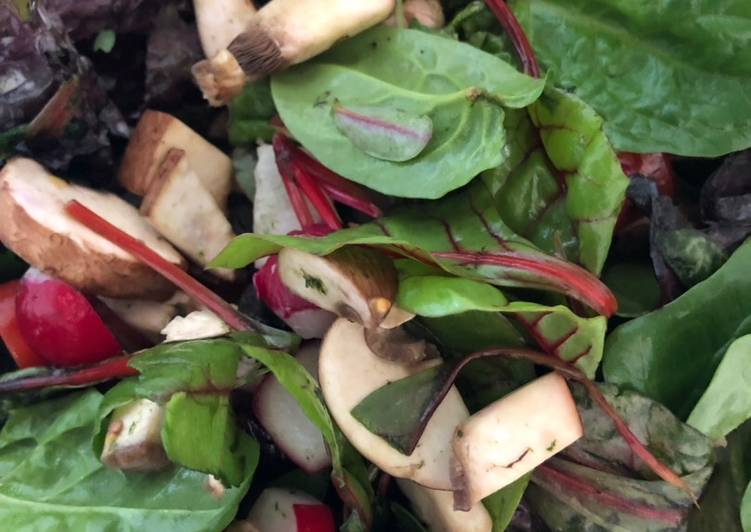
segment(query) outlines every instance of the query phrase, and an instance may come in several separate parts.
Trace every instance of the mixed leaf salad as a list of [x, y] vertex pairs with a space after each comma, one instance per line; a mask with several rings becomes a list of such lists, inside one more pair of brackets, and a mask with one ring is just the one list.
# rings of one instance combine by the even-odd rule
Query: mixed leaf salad
[[257, 532], [471, 531], [751, 531], [751, 75], [751, 4], [747, 0], [643, 1], [597, 0], [215, 0], [122, 1], [6, 0], [0, 6], [0, 333], [3, 349], [0, 383], [0, 520], [6, 530], [238, 531]]

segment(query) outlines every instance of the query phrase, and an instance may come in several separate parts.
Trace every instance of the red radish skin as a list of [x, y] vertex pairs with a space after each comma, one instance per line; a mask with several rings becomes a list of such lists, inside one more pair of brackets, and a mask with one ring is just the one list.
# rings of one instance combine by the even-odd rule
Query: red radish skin
[[47, 362], [32, 349], [21, 332], [16, 316], [16, 296], [19, 284], [17, 279], [0, 285], [0, 337], [19, 368], [46, 366]]
[[251, 523], [261, 532], [335, 532], [334, 520], [330, 508], [313, 497], [305, 493], [282, 488], [267, 488], [260, 495], [252, 507], [247, 519]]
[[95, 363], [120, 354], [122, 349], [118, 341], [107, 327], [84, 295], [65, 282], [48, 276], [34, 269], [30, 269], [21, 280], [16, 299], [16, 313], [20, 330], [33, 350], [53, 366], [64, 367]]
[[307, 504], [294, 504], [293, 509], [297, 523], [297, 532], [333, 532], [335, 528], [333, 516], [331, 510], [326, 506], [319, 504], [315, 505]]

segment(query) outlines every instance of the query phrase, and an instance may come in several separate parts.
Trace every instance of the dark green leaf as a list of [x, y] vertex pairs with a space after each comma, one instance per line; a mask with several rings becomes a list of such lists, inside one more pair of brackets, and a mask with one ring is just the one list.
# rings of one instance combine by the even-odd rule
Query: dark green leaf
[[706, 279], [720, 267], [727, 259], [727, 255], [721, 247], [701, 232], [691, 228], [674, 230], [664, 234], [658, 239], [658, 245], [665, 261], [685, 286], [692, 286]]
[[565, 257], [582, 265], [598, 275], [607, 256], [617, 216], [621, 209], [628, 183], [615, 153], [602, 130], [602, 119], [584, 102], [572, 95], [549, 87], [541, 97], [528, 108], [528, 113], [521, 110], [507, 113], [505, 124], [509, 141], [507, 148], [508, 155], [501, 166], [484, 174], [483, 178], [496, 196], [498, 210], [506, 223], [517, 233], [529, 239], [546, 252]]
[[687, 416], [703, 393], [731, 342], [738, 337], [751, 333], [751, 312], [747, 306], [751, 296], [751, 278], [748, 274], [751, 261], [751, 241], [739, 248], [721, 268], [708, 279], [698, 284], [670, 304], [661, 309], [621, 325], [607, 338], [603, 366], [606, 380], [638, 391], [664, 404], [681, 417]]
[[746, 89], [751, 78], [751, 49], [748, 45], [747, 29], [751, 14], [751, 5], [745, 0], [701, 0], [693, 2], [630, 2], [622, 0], [517, 0], [512, 5], [527, 32], [538, 58], [556, 85], [572, 90], [606, 119], [606, 132], [618, 150], [637, 152], [668, 152], [682, 155], [713, 157], [751, 146], [751, 104]]
[[606, 266], [602, 276], [602, 279], [615, 295], [618, 301], [618, 308], [617, 315], [624, 317], [637, 317], [647, 313], [657, 308], [660, 302], [660, 289], [651, 266], [647, 263], [633, 262], [622, 262]]
[[[15, 410], [0, 434], [0, 514], [4, 529], [20, 532], [56, 532], [66, 530], [111, 530], [141, 532], [149, 530], [222, 531], [235, 515], [239, 502], [247, 491], [256, 460], [248, 462], [241, 487], [226, 490], [220, 499], [216, 500], [205, 487], [207, 475], [178, 467], [152, 474], [125, 474], [105, 468], [91, 449], [90, 439], [96, 424], [102, 396], [96, 391], [89, 391]], [[255, 446], [255, 460], [259, 449]]]
[[730, 344], [707, 388], [692, 411], [688, 418], [687, 423], [701, 431], [711, 438], [718, 439], [725, 436], [751, 417], [751, 374], [749, 370], [751, 366], [751, 335], [746, 335], [737, 339]]
[[270, 142], [275, 130], [269, 125], [269, 121], [276, 112], [271, 93], [270, 85], [268, 79], [256, 82], [248, 83], [241, 94], [234, 99], [229, 105], [230, 117], [229, 129], [228, 133], [230, 142], [235, 146], [254, 146], [259, 138]]
[[[504, 107], [524, 107], [536, 99], [542, 90], [545, 81], [527, 77], [499, 59], [465, 44], [417, 30], [395, 29], [380, 25], [340, 44], [321, 56], [273, 77], [272, 92], [281, 117], [292, 134], [323, 164], [349, 179], [389, 195], [404, 197], [438, 198], [468, 182], [480, 172], [501, 164], [505, 133], [497, 124], [503, 120]], [[415, 116], [429, 116], [433, 125], [433, 137], [420, 155], [402, 164], [370, 157], [352, 144], [337, 128], [331, 115], [331, 106], [335, 101], [346, 107], [374, 105], [399, 109]]]
[[434, 264], [457, 276], [505, 286], [516, 286], [551, 290], [565, 293], [586, 303], [602, 314], [611, 314], [616, 303], [611, 293], [595, 278], [579, 267], [543, 254], [530, 243], [514, 233], [503, 223], [495, 209], [487, 189], [482, 182], [477, 181], [465, 190], [453, 194], [441, 200], [417, 206], [405, 207], [392, 216], [380, 219], [376, 222], [340, 231], [318, 238], [247, 234], [235, 238], [212, 262], [211, 266], [235, 268], [244, 267], [260, 257], [278, 252], [283, 247], [292, 247], [320, 255], [326, 255], [343, 246], [356, 245], [384, 246], [395, 253]]
[[749, 483], [744, 495], [741, 506], [741, 520], [744, 532], [749, 532], [751, 529], [751, 483]]
[[429, 142], [433, 133], [432, 121], [428, 116], [412, 114], [395, 108], [367, 106], [355, 106], [345, 107], [336, 103], [331, 106], [335, 125], [356, 147], [372, 157], [388, 161], [401, 162], [407, 161], [417, 156]]
[[490, 514], [493, 522], [493, 527], [492, 532], [504, 532], [510, 524], [513, 517], [514, 513], [519, 505], [530, 481], [531, 473], [521, 477], [512, 483], [493, 494], [483, 499], [483, 503]]

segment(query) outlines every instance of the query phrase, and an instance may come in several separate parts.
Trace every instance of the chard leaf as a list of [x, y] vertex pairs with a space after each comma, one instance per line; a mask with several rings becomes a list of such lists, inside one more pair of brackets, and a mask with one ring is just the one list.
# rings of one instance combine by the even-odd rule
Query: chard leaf
[[499, 217], [487, 189], [482, 182], [477, 181], [465, 190], [456, 192], [439, 201], [403, 208], [393, 215], [359, 227], [342, 230], [323, 237], [313, 238], [309, 237], [247, 234], [236, 237], [211, 263], [211, 267], [241, 268], [260, 257], [276, 253], [283, 247], [297, 248], [314, 254], [325, 255], [347, 245], [381, 246], [394, 253], [439, 267], [452, 275], [497, 285], [542, 289], [565, 293], [587, 304], [600, 314], [609, 315], [613, 313], [616, 303], [612, 295], [600, 281], [580, 267], [546, 255], [526, 240], [512, 232]]
[[443, 317], [470, 311], [498, 312], [511, 315], [529, 331], [535, 341], [547, 352], [574, 364], [592, 379], [602, 357], [607, 322], [604, 317], [582, 318], [563, 305], [552, 307], [526, 302], [508, 302], [500, 291], [488, 284], [465, 279], [440, 276], [412, 276], [400, 279], [396, 303], [401, 308], [420, 316], [433, 317]]
[[485, 173], [483, 177], [496, 198], [497, 208], [506, 223], [517, 233], [529, 239], [546, 252], [564, 257], [580, 264], [596, 274], [600, 273], [608, 253], [616, 220], [624, 199], [628, 182], [615, 153], [602, 130], [602, 119], [580, 99], [557, 89], [547, 88], [539, 100], [530, 105], [527, 111], [519, 110], [507, 112], [505, 123], [509, 140], [504, 161], [499, 167]]
[[751, 4], [744, 0], [701, 0], [693, 2], [631, 2], [620, 0], [523, 0], [511, 2], [539, 58], [556, 85], [573, 91], [606, 119], [606, 133], [618, 150], [637, 152], [665, 152], [689, 156], [715, 157], [751, 146], [751, 105], [746, 88], [751, 78], [751, 54], [747, 30], [751, 14]]
[[603, 367], [606, 381], [635, 390], [667, 406], [680, 417], [687, 417], [708, 386], [711, 378], [733, 340], [751, 333], [751, 313], [747, 307], [751, 296], [751, 279], [748, 274], [748, 268], [751, 263], [751, 241], [738, 248], [724, 265], [706, 280], [696, 285], [667, 306], [619, 326], [607, 337]]
[[530, 481], [531, 474], [526, 474], [500, 490], [482, 500], [491, 516], [493, 524], [492, 532], [504, 532], [510, 524], [516, 510], [520, 503]]
[[103, 396], [94, 389], [14, 410], [0, 435], [0, 511], [5, 529], [23, 532], [36, 532], [68, 530], [115, 530], [136, 532], [146, 530], [221, 531], [229, 524], [247, 490], [258, 459], [258, 445], [252, 442], [252, 460], [247, 461], [240, 487], [227, 489], [221, 498], [215, 499], [205, 487], [207, 475], [176, 466], [163, 472], [144, 474], [127, 474], [107, 469], [91, 450], [91, 436], [97, 423]]
[[643, 315], [657, 308], [660, 303], [660, 289], [653, 270], [649, 263], [627, 261], [607, 265], [602, 276], [603, 282], [612, 290], [618, 301], [618, 316], [631, 318]]
[[140, 372], [140, 376], [122, 382], [108, 392], [102, 404], [99, 432], [96, 439], [95, 450], [100, 453], [106, 429], [104, 420], [116, 408], [138, 398], [148, 398], [165, 406], [165, 421], [161, 433], [163, 446], [167, 455], [174, 463], [194, 470], [213, 474], [227, 485], [236, 486], [242, 482], [249, 463], [255, 460], [257, 452], [254, 440], [239, 428], [229, 403], [229, 394], [246, 380], [258, 375], [253, 369], [239, 381], [237, 376], [243, 373], [240, 363], [245, 359], [237, 342], [229, 339], [214, 339], [165, 344], [133, 356], [129, 365]]
[[745, 492], [741, 505], [741, 521], [743, 528], [744, 532], [748, 532], [751, 528], [751, 483], [749, 483]]
[[[397, 29], [379, 26], [341, 43], [322, 55], [272, 77], [272, 94], [281, 118], [294, 137], [320, 161], [334, 171], [356, 182], [391, 196], [435, 199], [466, 184], [480, 172], [501, 164], [505, 133], [498, 125], [503, 120], [504, 106], [513, 108], [524, 107], [536, 99], [543, 89], [544, 81], [526, 76], [501, 60], [465, 44], [417, 30]], [[331, 114], [331, 107], [336, 101], [347, 108], [376, 105], [382, 108], [399, 109], [414, 116], [428, 116], [433, 123], [433, 134], [427, 146], [415, 157], [400, 163], [371, 157], [352, 144], [349, 138], [339, 131]]]
[[[554, 458], [535, 470], [527, 495], [528, 500], [551, 529], [639, 531], [685, 530], [685, 522], [694, 503], [686, 493], [662, 481], [656, 480], [648, 467], [634, 455], [619, 435], [611, 419], [591, 399], [581, 385], [571, 384], [585, 431], [584, 436], [561, 453], [569, 460]], [[694, 429], [682, 423], [663, 406], [634, 392], [622, 391], [611, 385], [600, 385], [601, 392], [634, 432], [660, 460], [683, 477], [694, 493], [700, 493], [711, 473], [714, 462], [714, 454], [710, 440]]]
[[718, 439], [723, 437], [751, 417], [751, 376], [748, 369], [751, 365], [751, 335], [746, 335], [732, 342], [728, 348], [708, 386], [689, 416], [686, 422], [711, 438]]
[[269, 121], [274, 115], [276, 111], [271, 95], [270, 85], [268, 79], [246, 84], [242, 93], [232, 100], [228, 107], [230, 119], [228, 130], [228, 135], [230, 143], [237, 147], [255, 146], [257, 140], [262, 139], [270, 142], [275, 130], [269, 125]]
[[347, 520], [346, 530], [361, 530], [363, 524], [372, 522], [372, 501], [374, 497], [363, 460], [347, 441], [333, 421], [326, 407], [318, 384], [312, 375], [292, 356], [286, 353], [266, 349], [261, 347], [247, 345], [242, 348], [246, 356], [263, 364], [274, 376], [277, 380], [296, 401], [308, 419], [320, 430], [331, 456], [333, 469], [332, 480], [340, 497], [348, 508], [354, 510]]
[[414, 158], [426, 147], [433, 134], [432, 120], [427, 116], [418, 116], [402, 110], [388, 107], [360, 106], [345, 107], [334, 103], [332, 110], [335, 125], [355, 146], [372, 157], [388, 161], [403, 162]]

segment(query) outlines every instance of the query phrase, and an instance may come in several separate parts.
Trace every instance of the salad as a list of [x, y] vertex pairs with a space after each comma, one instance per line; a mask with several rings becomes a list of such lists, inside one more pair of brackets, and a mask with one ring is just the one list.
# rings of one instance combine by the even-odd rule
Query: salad
[[12, 531], [478, 532], [519, 531], [751, 531], [751, 100], [751, 4], [746, 0], [642, 1], [596, 0], [231, 0], [105, 1], [5, 0], [0, 6], [0, 332], [0, 523]]

